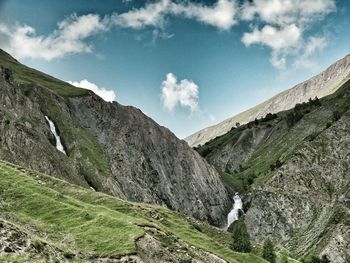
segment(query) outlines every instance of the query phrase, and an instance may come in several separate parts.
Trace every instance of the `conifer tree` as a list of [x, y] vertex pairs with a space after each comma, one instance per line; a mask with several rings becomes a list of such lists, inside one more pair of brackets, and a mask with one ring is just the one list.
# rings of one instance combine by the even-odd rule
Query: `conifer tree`
[[276, 255], [274, 250], [274, 246], [270, 238], [269, 238], [265, 240], [263, 247], [263, 253], [262, 257], [271, 263], [276, 263]]
[[246, 253], [251, 252], [251, 249], [250, 236], [248, 232], [244, 221], [244, 217], [241, 217], [238, 221], [234, 222], [230, 230], [232, 230], [233, 241], [231, 245], [231, 248], [236, 251]]

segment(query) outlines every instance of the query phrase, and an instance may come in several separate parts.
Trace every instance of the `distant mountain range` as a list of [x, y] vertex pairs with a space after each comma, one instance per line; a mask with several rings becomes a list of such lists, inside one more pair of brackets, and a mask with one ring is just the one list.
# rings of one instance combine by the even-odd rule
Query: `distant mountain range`
[[292, 108], [298, 103], [306, 102], [311, 98], [319, 97], [320, 98], [333, 93], [350, 78], [350, 55], [348, 55], [335, 63], [318, 75], [297, 85], [292, 88], [282, 92], [268, 100], [254, 107], [213, 126], [208, 127], [193, 134], [184, 139], [191, 147], [202, 145], [218, 136], [222, 135], [229, 131], [233, 127], [235, 127], [237, 122], [241, 124], [247, 123], [257, 118], [265, 117], [269, 113], [275, 113]]

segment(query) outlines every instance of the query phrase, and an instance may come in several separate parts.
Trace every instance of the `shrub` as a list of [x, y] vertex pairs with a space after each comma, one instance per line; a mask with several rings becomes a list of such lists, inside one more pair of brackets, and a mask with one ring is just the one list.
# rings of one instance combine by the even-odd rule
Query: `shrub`
[[332, 117], [333, 121], [338, 121], [341, 117], [341, 115], [339, 111], [333, 111], [333, 116]]
[[265, 240], [263, 247], [263, 252], [262, 257], [268, 261], [268, 262], [272, 263], [276, 263], [276, 256], [274, 246], [270, 238], [269, 238]]
[[286, 255], [284, 254], [283, 254], [280, 260], [280, 263], [288, 263], [288, 259]]
[[244, 221], [244, 217], [241, 217], [238, 221], [234, 222], [232, 228], [231, 228], [233, 240], [231, 246], [232, 249], [238, 252], [249, 253], [252, 249], [250, 241], [250, 237], [248, 232]]

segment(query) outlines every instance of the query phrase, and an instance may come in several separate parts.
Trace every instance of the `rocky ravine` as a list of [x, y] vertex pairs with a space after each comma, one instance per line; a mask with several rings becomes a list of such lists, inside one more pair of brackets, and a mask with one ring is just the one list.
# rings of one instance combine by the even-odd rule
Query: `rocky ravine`
[[262, 242], [270, 235], [276, 244], [289, 250], [296, 258], [302, 258], [311, 254], [322, 255], [326, 253], [332, 262], [340, 263], [349, 262], [350, 258], [350, 134], [350, 81], [347, 81], [337, 92], [320, 100], [301, 105], [287, 112], [282, 112], [259, 121], [252, 122], [232, 130], [228, 133], [209, 142], [205, 145], [197, 149], [205, 158], [219, 170], [226, 172], [223, 177], [229, 188], [233, 188], [232, 193], [244, 183], [246, 194], [242, 195], [245, 206], [245, 222], [252, 238], [257, 242]]
[[[32, 74], [46, 80], [45, 86], [32, 84], [18, 85], [11, 70], [1, 68], [0, 73], [0, 158], [25, 167], [47, 173], [74, 183], [88, 187], [130, 200], [159, 204], [217, 225], [223, 225], [231, 203], [218, 174], [199, 154], [191, 149], [185, 142], [178, 139], [167, 129], [160, 126], [137, 109], [120, 105], [116, 103], [107, 103], [91, 92], [80, 96], [60, 96], [49, 88], [51, 79], [39, 72], [29, 69]], [[53, 121], [60, 134], [67, 156], [56, 149], [55, 141], [44, 115]], [[10, 62], [15, 71], [24, 67], [14, 60]], [[66, 83], [60, 82], [63, 89], [76, 89]]]
[[250, 109], [224, 121], [216, 125], [205, 128], [185, 138], [188, 144], [192, 147], [202, 145], [218, 136], [222, 135], [228, 132], [232, 127], [236, 126], [236, 122], [243, 124], [252, 121], [256, 118], [264, 117], [267, 113], [275, 113], [292, 108], [298, 103], [305, 102], [310, 98], [318, 97], [319, 98], [326, 96], [334, 92], [344, 83], [350, 78], [350, 55], [348, 55], [332, 65], [320, 74], [285, 91], [262, 103]]

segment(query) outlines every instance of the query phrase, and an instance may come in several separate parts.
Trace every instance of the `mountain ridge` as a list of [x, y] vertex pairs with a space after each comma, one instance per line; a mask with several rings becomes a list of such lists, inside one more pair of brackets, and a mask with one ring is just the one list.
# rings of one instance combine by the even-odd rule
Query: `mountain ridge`
[[231, 194], [237, 191], [241, 191], [245, 212], [244, 219], [252, 239], [257, 242], [262, 242], [268, 235], [279, 246], [288, 249], [296, 259], [309, 258], [313, 255], [321, 256], [326, 254], [331, 262], [338, 263], [348, 262], [350, 258], [349, 188], [350, 184], [349, 170], [350, 160], [350, 79], [334, 93], [320, 99], [313, 99], [306, 103], [298, 104], [292, 109], [286, 111], [268, 115], [262, 119], [256, 120], [232, 129], [227, 133], [216, 138], [201, 146], [196, 148], [206, 160], [219, 170], [223, 179]]
[[[107, 102], [90, 91], [78, 88], [20, 64], [3, 51], [0, 57], [0, 121], [0, 158], [22, 166], [50, 174], [82, 186], [89, 187], [125, 199], [162, 205], [216, 225], [224, 225], [231, 202], [217, 172], [196, 152], [167, 129], [160, 126], [139, 110], [133, 107]], [[44, 116], [49, 117], [56, 126], [67, 154], [67, 156], [58, 151], [54, 145], [55, 141]]]
[[343, 58], [334, 63], [325, 70], [311, 78], [296, 85], [251, 108], [225, 120], [215, 125], [203, 129], [183, 139], [192, 147], [202, 145], [210, 140], [227, 132], [238, 123], [243, 124], [252, 121], [256, 118], [260, 118], [264, 117], [269, 113], [276, 113], [280, 111], [287, 110], [293, 107], [298, 103], [306, 102], [308, 99], [317, 97], [320, 98], [333, 93], [347, 81], [350, 77], [350, 53]]

